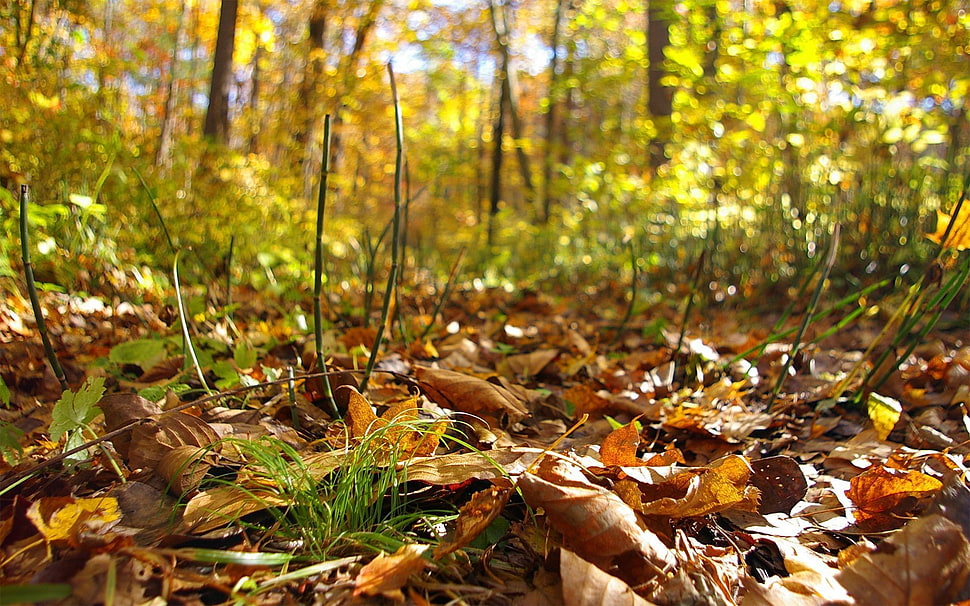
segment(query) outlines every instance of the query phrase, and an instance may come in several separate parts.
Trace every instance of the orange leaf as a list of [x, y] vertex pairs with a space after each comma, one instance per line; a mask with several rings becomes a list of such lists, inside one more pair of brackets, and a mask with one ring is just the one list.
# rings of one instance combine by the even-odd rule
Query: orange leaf
[[941, 211], [937, 211], [937, 220], [936, 231], [925, 236], [938, 244], [942, 244], [944, 248], [954, 248], [961, 251], [970, 248], [970, 204], [964, 203], [959, 214], [953, 220], [953, 226], [944, 243], [943, 238], [951, 221], [951, 216]]
[[604, 438], [600, 450], [600, 461], [605, 466], [639, 466], [645, 463], [637, 457], [637, 451], [640, 441], [639, 433], [636, 428], [636, 418], [628, 424], [616, 429]]
[[867, 531], [876, 531], [887, 530], [899, 527], [911, 513], [915, 513], [921, 501], [934, 496], [942, 489], [942, 482], [921, 472], [890, 469], [880, 466], [870, 469], [851, 479], [847, 496], [856, 505], [855, 518], [860, 528]]
[[382, 553], [362, 568], [355, 581], [354, 597], [358, 597], [362, 595], [373, 596], [381, 595], [393, 599], [403, 601], [404, 597], [401, 589], [412, 575], [420, 572], [431, 564], [421, 556], [428, 546], [424, 545], [411, 544], [403, 546], [392, 555], [388, 556]]
[[434, 550], [434, 558], [438, 559], [469, 544], [495, 520], [501, 513], [511, 494], [511, 488], [502, 488], [494, 486], [477, 493], [459, 510], [454, 536], [451, 541], [442, 543]]

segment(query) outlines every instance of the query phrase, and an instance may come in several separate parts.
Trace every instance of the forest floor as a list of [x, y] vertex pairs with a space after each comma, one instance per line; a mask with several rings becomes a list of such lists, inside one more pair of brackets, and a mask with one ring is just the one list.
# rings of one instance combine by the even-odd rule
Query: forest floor
[[[791, 337], [774, 337], [801, 325], [799, 312], [773, 327], [782, 314], [696, 307], [685, 323], [683, 306], [652, 305], [625, 318], [624, 297], [590, 293], [561, 298], [541, 293], [467, 290], [456, 294], [435, 318], [433, 302], [402, 301], [373, 376], [360, 385], [376, 330], [337, 316], [324, 336], [336, 412], [315, 366], [310, 313], [241, 291], [232, 312], [194, 309], [188, 349], [172, 301], [136, 304], [45, 294], [48, 331], [72, 391], [65, 391], [51, 370], [28, 303], [10, 294], [0, 304], [0, 418], [5, 459], [0, 468], [0, 603], [99, 604], [744, 604], [943, 604], [970, 599], [970, 489], [966, 486], [970, 454], [970, 328], [963, 313], [947, 314], [897, 368], [878, 359], [888, 312], [876, 312], [826, 335], [834, 320], [811, 323], [793, 357]], [[889, 378], [876, 387], [866, 377], [883, 369]]]

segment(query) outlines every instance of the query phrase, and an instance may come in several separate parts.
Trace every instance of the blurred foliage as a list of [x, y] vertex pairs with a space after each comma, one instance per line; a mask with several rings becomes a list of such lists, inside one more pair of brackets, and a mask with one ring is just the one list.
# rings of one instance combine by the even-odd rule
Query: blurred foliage
[[[354, 286], [366, 274], [374, 239], [391, 219], [394, 149], [392, 112], [383, 64], [392, 59], [400, 75], [408, 157], [407, 251], [404, 276], [445, 275], [462, 247], [469, 251], [463, 274], [496, 284], [547, 279], [563, 287], [625, 283], [630, 274], [626, 243], [635, 241], [641, 273], [660, 290], [685, 282], [691, 266], [705, 250], [713, 299], [745, 298], [764, 288], [789, 288], [813, 266], [836, 222], [845, 225], [835, 285], [850, 289], [886, 275], [920, 271], [936, 250], [921, 234], [935, 229], [936, 211], [951, 211], [969, 170], [967, 100], [970, 83], [970, 14], [962, 0], [791, 0], [659, 2], [670, 31], [663, 82], [673, 90], [673, 115], [650, 116], [645, 4], [620, 0], [514, 2], [510, 38], [521, 140], [506, 140], [495, 247], [485, 246], [493, 126], [498, 110], [498, 55], [487, 3], [396, 0], [372, 2], [240, 2], [229, 147], [209, 145], [200, 136], [219, 5], [216, 0], [95, 0], [91, 2], [18, 0], [0, 4], [0, 206], [0, 281], [18, 281], [17, 185], [30, 183], [39, 278], [69, 288], [111, 293], [166, 286], [173, 257], [164, 230], [185, 256], [191, 280], [218, 284], [225, 275], [230, 239], [234, 237], [233, 281], [287, 292], [308, 285], [315, 200], [323, 113], [336, 116], [334, 171], [326, 227], [331, 285]], [[550, 183], [531, 177], [554, 203], [548, 222], [526, 189], [512, 151], [518, 146], [537, 168], [547, 156], [552, 163]], [[306, 31], [314, 10], [328, 13], [322, 48], [312, 48]], [[651, 168], [648, 148], [663, 140], [667, 163]], [[562, 9], [557, 49], [549, 49], [557, 6]], [[559, 60], [554, 80], [548, 70], [553, 51]], [[366, 15], [377, 13], [377, 22], [367, 30]]]

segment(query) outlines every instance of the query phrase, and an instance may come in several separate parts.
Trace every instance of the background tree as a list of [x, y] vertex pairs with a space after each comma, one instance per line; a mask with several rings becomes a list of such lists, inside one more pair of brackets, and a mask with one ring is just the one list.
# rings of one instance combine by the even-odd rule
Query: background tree
[[233, 54], [235, 46], [238, 0], [222, 0], [219, 19], [218, 34], [213, 61], [213, 66], [210, 83], [208, 108], [206, 112], [203, 131], [204, 136], [218, 143], [227, 144], [229, 140], [229, 92], [233, 71]]

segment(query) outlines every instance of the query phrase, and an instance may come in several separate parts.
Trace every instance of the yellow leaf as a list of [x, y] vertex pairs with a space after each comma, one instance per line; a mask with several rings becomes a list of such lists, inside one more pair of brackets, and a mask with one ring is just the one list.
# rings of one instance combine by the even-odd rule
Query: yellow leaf
[[878, 436], [882, 440], [886, 439], [900, 418], [902, 410], [900, 403], [896, 400], [876, 393], [871, 393], [867, 401], [867, 406], [869, 418], [872, 422]]
[[960, 212], [953, 221], [953, 226], [945, 242], [943, 242], [943, 238], [951, 221], [951, 216], [941, 211], [937, 211], [937, 222], [936, 231], [925, 236], [934, 242], [941, 244], [945, 248], [953, 248], [961, 251], [970, 248], [970, 204], [965, 203], [961, 208]]
[[33, 503], [27, 512], [27, 516], [48, 542], [67, 540], [76, 534], [82, 524], [95, 523], [108, 523], [118, 520], [121, 516], [117, 500], [111, 497], [74, 499], [69, 497], [47, 497]]

